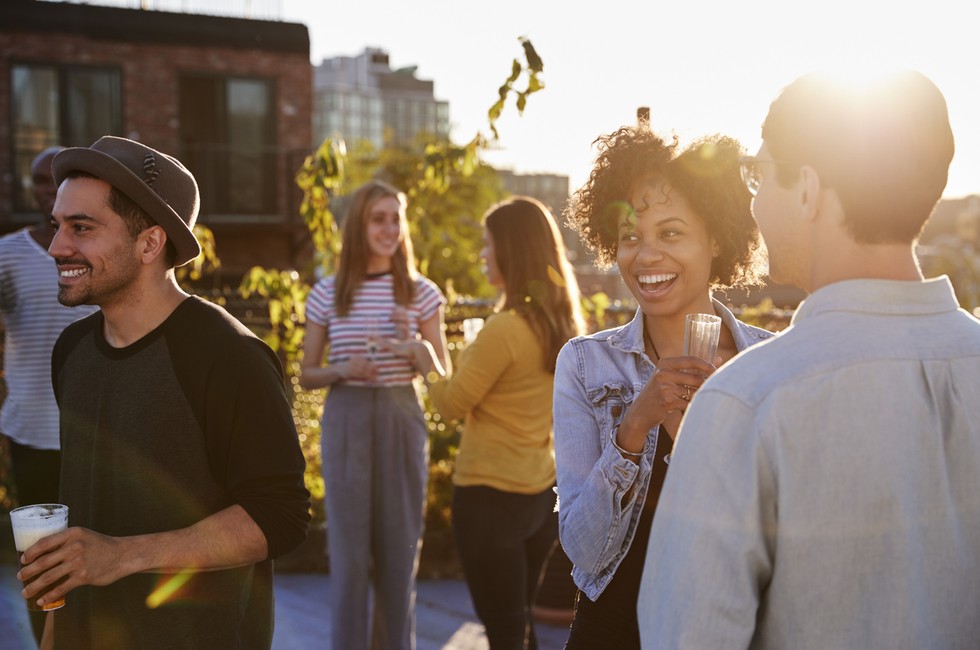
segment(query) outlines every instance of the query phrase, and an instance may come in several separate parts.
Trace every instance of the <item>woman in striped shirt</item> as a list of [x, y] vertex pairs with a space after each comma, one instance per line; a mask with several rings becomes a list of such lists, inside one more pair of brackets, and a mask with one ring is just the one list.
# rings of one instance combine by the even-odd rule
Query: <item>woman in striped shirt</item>
[[[444, 296], [434, 283], [416, 273], [405, 213], [406, 195], [377, 179], [355, 190], [343, 225], [342, 248], [337, 274], [319, 281], [308, 296], [301, 385], [306, 388], [329, 387], [322, 422], [322, 452], [331, 575], [332, 647], [336, 650], [414, 647], [414, 596], [428, 472], [428, 436], [414, 379], [433, 370], [444, 375], [448, 357], [444, 328]], [[376, 600], [371, 608], [369, 587]], [[328, 346], [327, 363], [323, 365], [324, 353]]]

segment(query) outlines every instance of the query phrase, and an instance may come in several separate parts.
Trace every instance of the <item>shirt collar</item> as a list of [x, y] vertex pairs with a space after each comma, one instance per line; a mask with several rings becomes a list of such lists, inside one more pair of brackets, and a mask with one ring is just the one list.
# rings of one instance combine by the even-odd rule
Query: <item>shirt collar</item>
[[946, 275], [923, 281], [911, 281], [860, 279], [840, 281], [820, 288], [803, 301], [793, 315], [792, 324], [830, 312], [841, 311], [886, 314], [927, 314], [954, 311], [959, 308], [952, 287]]

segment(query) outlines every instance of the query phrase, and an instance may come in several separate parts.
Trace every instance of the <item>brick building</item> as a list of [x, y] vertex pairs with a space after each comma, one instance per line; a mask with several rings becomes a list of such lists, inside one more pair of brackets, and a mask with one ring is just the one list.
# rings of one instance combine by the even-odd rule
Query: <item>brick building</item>
[[29, 165], [35, 154], [50, 145], [87, 146], [106, 133], [134, 138], [180, 158], [198, 178], [202, 195], [200, 222], [212, 228], [226, 275], [235, 275], [255, 264], [292, 268], [306, 253], [307, 231], [298, 215], [299, 195], [292, 176], [311, 149], [312, 71], [308, 30], [304, 24], [26, 0], [4, 0], [0, 5], [0, 234], [37, 221], [38, 217], [29, 189]]

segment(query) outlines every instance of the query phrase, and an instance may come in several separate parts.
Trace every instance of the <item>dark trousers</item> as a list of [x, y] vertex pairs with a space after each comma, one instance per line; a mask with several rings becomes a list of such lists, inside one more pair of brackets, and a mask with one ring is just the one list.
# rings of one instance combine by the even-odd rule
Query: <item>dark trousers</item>
[[17, 494], [18, 505], [28, 505], [40, 503], [59, 503], [60, 472], [61, 454], [60, 450], [38, 449], [22, 445], [8, 438], [10, 451], [12, 476]]
[[[592, 650], [603, 648], [622, 650], [640, 650], [637, 610], [638, 595], [645, 559], [653, 513], [652, 508], [645, 508], [641, 516], [635, 536], [629, 550], [607, 586], [594, 603], [581, 590], [576, 594], [574, 616], [565, 650]], [[658, 491], [663, 479], [661, 475], [655, 485]]]
[[[38, 449], [22, 445], [8, 438], [10, 452], [12, 477], [19, 505], [28, 505], [40, 503], [59, 503], [60, 462], [61, 458], [60, 450]], [[39, 645], [43, 631], [46, 613], [29, 611], [29, 615], [33, 634]]]
[[542, 578], [543, 568], [556, 543], [558, 522], [554, 507], [556, 498], [552, 488], [532, 495], [510, 493], [483, 486], [455, 487], [453, 502], [453, 526], [462, 565], [475, 610], [485, 628], [491, 650], [536, 650], [537, 643], [530, 611]]
[[[640, 650], [640, 644], [637, 613], [638, 595], [655, 508], [668, 468], [658, 451], [659, 458], [655, 460], [646, 498], [634, 538], [627, 552], [608, 585], [594, 602], [580, 591], [576, 594], [574, 616], [565, 650], [593, 650], [603, 648], [622, 650]], [[672, 444], [666, 429], [660, 426], [657, 449], [670, 449]]]
[[640, 650], [640, 644], [636, 608], [637, 600], [635, 594], [630, 601], [628, 592], [610, 592], [606, 589], [600, 596], [597, 602], [593, 602], [580, 591], [576, 593], [574, 617], [564, 650], [596, 650], [605, 648], [619, 650]]

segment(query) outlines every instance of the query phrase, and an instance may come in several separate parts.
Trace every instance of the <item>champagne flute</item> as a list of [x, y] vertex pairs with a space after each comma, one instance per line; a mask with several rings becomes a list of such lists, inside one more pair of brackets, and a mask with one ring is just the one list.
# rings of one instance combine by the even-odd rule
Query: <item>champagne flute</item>
[[379, 335], [378, 328], [379, 326], [377, 318], [373, 317], [368, 319], [366, 337], [367, 337], [366, 344], [369, 359], [372, 363], [376, 361], [378, 349], [378, 344], [377, 340]]
[[721, 318], [712, 314], [695, 313], [687, 315], [685, 319], [684, 356], [695, 356], [703, 359], [709, 363], [714, 364], [720, 335]]

